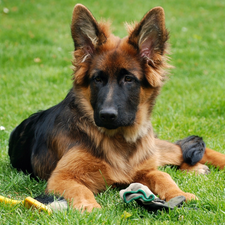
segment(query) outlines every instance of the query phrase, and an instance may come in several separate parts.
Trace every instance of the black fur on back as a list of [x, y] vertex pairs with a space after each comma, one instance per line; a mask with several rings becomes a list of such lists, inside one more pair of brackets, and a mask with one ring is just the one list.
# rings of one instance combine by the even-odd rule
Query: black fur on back
[[[60, 158], [62, 153], [55, 152], [54, 148], [54, 144], [58, 144], [54, 141], [58, 137], [63, 135], [70, 137], [70, 142], [66, 142], [64, 147], [64, 151], [67, 151], [76, 144], [76, 134], [81, 135], [80, 132], [76, 132], [77, 127], [73, 127], [70, 125], [76, 123], [67, 123], [68, 120], [76, 120], [82, 116], [77, 109], [77, 107], [74, 102], [75, 102], [75, 96], [72, 88], [64, 100], [58, 104], [46, 110], [35, 113], [25, 120], [13, 130], [10, 136], [9, 143], [9, 151], [8, 151], [12, 165], [19, 170], [30, 173], [32, 175], [36, 176], [39, 171], [35, 171], [34, 166], [45, 172], [39, 177], [47, 180], [55, 166]], [[72, 113], [75, 109], [76, 113]]]

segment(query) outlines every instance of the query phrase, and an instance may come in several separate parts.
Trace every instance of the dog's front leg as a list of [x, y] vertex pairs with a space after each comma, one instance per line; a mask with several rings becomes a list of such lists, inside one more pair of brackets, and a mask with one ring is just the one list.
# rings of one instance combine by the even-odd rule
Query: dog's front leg
[[72, 149], [62, 157], [54, 171], [52, 173], [48, 181], [46, 193], [52, 193], [57, 194], [62, 196], [66, 199], [72, 204], [73, 208], [90, 211], [94, 208], [102, 208], [96, 201], [93, 193], [97, 193], [101, 190], [105, 190], [106, 183], [110, 185], [111, 183], [109, 176], [107, 174], [107, 165], [101, 160], [93, 156], [87, 152], [83, 150]]
[[58, 177], [57, 175], [50, 178], [48, 184], [47, 188], [47, 192], [53, 193], [55, 194], [62, 195], [63, 197], [69, 201], [70, 205], [74, 208], [82, 211], [82, 212], [86, 210], [89, 212], [91, 212], [93, 208], [101, 208], [101, 207], [97, 202], [95, 199], [93, 192], [90, 191], [86, 186], [79, 183], [74, 179], [66, 179], [62, 180], [61, 174], [58, 174]]
[[154, 194], [159, 195], [160, 199], [166, 200], [166, 201], [170, 200], [170, 199], [180, 195], [185, 196], [186, 200], [187, 201], [193, 199], [197, 199], [194, 194], [188, 193], [183, 192], [172, 179], [170, 175], [164, 172], [160, 171], [153, 167], [150, 170], [149, 167], [153, 164], [154, 159], [150, 159], [152, 160], [147, 160], [137, 171], [135, 176], [134, 178], [134, 182], [138, 182], [143, 184], [149, 187], [149, 188]]

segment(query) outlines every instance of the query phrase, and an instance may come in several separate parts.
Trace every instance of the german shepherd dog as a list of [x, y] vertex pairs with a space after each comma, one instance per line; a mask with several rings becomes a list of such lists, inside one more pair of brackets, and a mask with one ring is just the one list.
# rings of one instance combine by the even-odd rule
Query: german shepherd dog
[[208, 162], [222, 169], [225, 165], [225, 155], [204, 147], [204, 143], [200, 137], [192, 136], [174, 144], [160, 140], [154, 135], [150, 117], [156, 98], [166, 78], [166, 70], [170, 67], [167, 61], [167, 49], [168, 33], [165, 27], [165, 18], [163, 8], [159, 7], [154, 8], [147, 13], [140, 22], [133, 25], [127, 25], [129, 35], [122, 39], [110, 33], [109, 22], [97, 22], [89, 10], [81, 4], [77, 4], [73, 11], [71, 31], [75, 47], [74, 54], [74, 76], [73, 87], [64, 100], [57, 105], [32, 115], [15, 128], [11, 134], [9, 142], [9, 155], [13, 167], [48, 181], [46, 192], [62, 195], [69, 200], [74, 208], [90, 211], [94, 208], [102, 207], [96, 202], [94, 194], [106, 189], [106, 184], [110, 186], [122, 185], [128, 185], [133, 182], [138, 182], [148, 186], [152, 192], [158, 195], [162, 199], [168, 200], [176, 196], [183, 195], [188, 200], [197, 199], [194, 194], [186, 193], [181, 190], [167, 173], [157, 170], [157, 166], [163, 166], [167, 164], [177, 165], [183, 170], [195, 171], [199, 173], [208, 173], [208, 167], [204, 164]]

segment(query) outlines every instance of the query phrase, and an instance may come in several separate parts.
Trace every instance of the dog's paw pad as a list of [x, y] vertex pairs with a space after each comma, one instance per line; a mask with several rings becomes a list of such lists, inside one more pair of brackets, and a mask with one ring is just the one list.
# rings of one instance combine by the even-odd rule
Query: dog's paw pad
[[206, 175], [210, 173], [210, 168], [209, 170], [208, 166], [201, 164], [201, 166], [197, 167], [195, 171], [199, 174]]

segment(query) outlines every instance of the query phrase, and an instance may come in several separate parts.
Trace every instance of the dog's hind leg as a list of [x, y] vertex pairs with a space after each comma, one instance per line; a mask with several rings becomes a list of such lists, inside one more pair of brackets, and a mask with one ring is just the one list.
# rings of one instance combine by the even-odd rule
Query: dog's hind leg
[[215, 151], [208, 148], [207, 149], [206, 147], [205, 152], [202, 158], [199, 162], [194, 165], [190, 165], [190, 164], [184, 162], [180, 167], [181, 170], [194, 171], [199, 174], [208, 174], [210, 171], [208, 167], [209, 166], [203, 165], [206, 163], [207, 165], [207, 163], [219, 168], [220, 169], [224, 169], [225, 165], [225, 155], [221, 153]]
[[182, 152], [181, 147], [173, 143], [170, 143], [170, 142], [158, 139], [155, 139], [155, 143], [157, 150], [158, 155], [157, 166], [161, 166], [170, 165], [180, 166], [184, 161]]
[[201, 160], [200, 159], [200, 163], [208, 163], [216, 167], [219, 167], [219, 169], [224, 169], [225, 165], [225, 154], [220, 153], [215, 151], [208, 148], [207, 149], [206, 147], [205, 152]]
[[191, 136], [184, 139], [178, 141], [174, 144], [169, 142], [156, 139], [156, 144], [158, 149], [159, 157], [158, 166], [163, 166], [169, 164], [179, 166], [181, 170], [193, 171], [199, 174], [209, 174], [209, 168], [203, 164], [208, 163], [220, 169], [224, 169], [225, 165], [225, 154], [220, 153], [205, 147], [205, 145], [201, 137], [195, 136]]
[[[155, 143], [156, 143], [158, 155], [158, 166], [170, 165], [174, 165], [179, 167], [181, 170], [185, 170], [189, 172], [193, 171], [198, 174], [208, 174], [209, 170], [207, 166], [203, 164], [202, 165], [201, 159], [204, 155], [204, 146], [203, 142], [201, 138], [195, 136], [191, 136], [191, 137], [186, 138], [177, 142], [177, 144], [167, 142], [162, 140], [156, 139]], [[201, 163], [199, 163], [200, 160]]]
[[185, 139], [175, 142], [181, 147], [183, 155], [184, 161], [184, 162], [180, 167], [180, 169], [191, 171], [195, 171], [198, 173], [202, 174], [206, 174], [210, 171], [208, 170], [206, 165], [202, 164], [208, 163], [216, 167], [219, 167], [219, 169], [223, 169], [225, 166], [225, 155], [205, 147], [205, 143], [203, 141], [201, 137], [195, 136], [191, 136]]
[[193, 172], [197, 174], [209, 174], [210, 172], [210, 171], [207, 165], [205, 165], [201, 163], [196, 163], [196, 164], [192, 166], [193, 165], [189, 165], [189, 164], [184, 162], [179, 168], [180, 170], [184, 170], [188, 172]]

